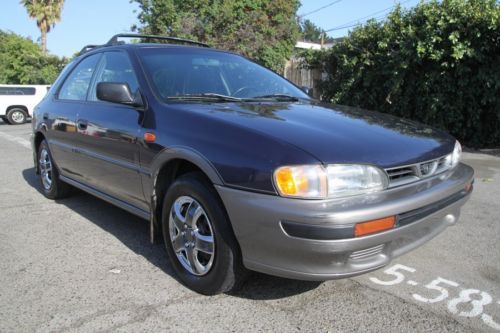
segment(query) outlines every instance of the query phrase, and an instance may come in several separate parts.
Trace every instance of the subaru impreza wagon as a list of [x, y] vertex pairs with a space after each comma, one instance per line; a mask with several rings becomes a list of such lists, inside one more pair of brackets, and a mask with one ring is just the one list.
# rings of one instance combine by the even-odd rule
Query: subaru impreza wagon
[[[152, 240], [163, 238], [172, 267], [185, 285], [202, 294], [215, 294], [237, 288], [251, 270], [293, 279], [324, 280], [354, 276], [384, 267], [394, 258], [423, 244], [457, 221], [461, 207], [472, 192], [473, 170], [460, 162], [461, 146], [453, 137], [437, 129], [376, 112], [320, 103], [279, 75], [239, 55], [210, 48], [200, 43], [168, 37], [125, 34], [115, 36], [105, 45], [86, 47], [63, 71], [34, 113], [32, 142], [34, 160], [43, 191], [48, 198], [57, 199], [68, 195], [71, 186], [83, 190], [149, 221]], [[117, 39], [138, 38], [140, 43], [125, 44]]]

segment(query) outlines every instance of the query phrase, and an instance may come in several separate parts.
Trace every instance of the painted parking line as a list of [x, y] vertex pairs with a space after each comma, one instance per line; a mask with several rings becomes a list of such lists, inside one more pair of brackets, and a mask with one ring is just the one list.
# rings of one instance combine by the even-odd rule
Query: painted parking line
[[3, 132], [0, 132], [0, 138], [6, 139], [7, 140], [18, 144], [28, 149], [31, 149], [31, 146], [30, 141], [23, 138], [10, 135]]
[[368, 277], [370, 281], [375, 284], [388, 287], [397, 285], [405, 281], [409, 285], [427, 289], [422, 296], [420, 293], [412, 293], [412, 298], [419, 302], [430, 304], [443, 302], [451, 314], [456, 316], [468, 318], [477, 318], [489, 327], [495, 330], [500, 330], [500, 321], [494, 319], [490, 311], [495, 311], [495, 307], [500, 306], [500, 298], [496, 298], [488, 293], [474, 288], [470, 289], [469, 286], [461, 286], [456, 282], [441, 277], [437, 277], [431, 281], [416, 281], [406, 278], [416, 272], [415, 268], [410, 267], [400, 264], [395, 264], [383, 271], [386, 277], [381, 279], [375, 276]]

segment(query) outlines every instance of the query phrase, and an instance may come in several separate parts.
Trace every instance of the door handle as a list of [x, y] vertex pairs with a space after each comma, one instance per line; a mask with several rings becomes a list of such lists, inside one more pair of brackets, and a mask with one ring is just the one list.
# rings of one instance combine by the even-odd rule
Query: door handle
[[48, 120], [49, 116], [48, 113], [44, 113], [43, 115], [43, 119], [46, 120]]
[[87, 120], [78, 120], [77, 123], [78, 129], [82, 130], [86, 130], [87, 128], [88, 123]]

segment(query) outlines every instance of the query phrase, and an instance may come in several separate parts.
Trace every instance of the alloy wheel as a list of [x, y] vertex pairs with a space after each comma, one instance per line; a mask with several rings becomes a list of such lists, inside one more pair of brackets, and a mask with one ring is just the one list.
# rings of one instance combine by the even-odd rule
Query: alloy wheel
[[213, 264], [215, 256], [215, 247], [213, 227], [205, 211], [199, 202], [189, 196], [181, 196], [175, 200], [171, 208], [169, 218], [169, 234], [172, 247], [179, 261], [186, 270], [193, 275], [202, 276], [207, 274], [210, 270]]
[[46, 148], [43, 148], [40, 153], [39, 164], [40, 174], [43, 186], [44, 186], [45, 190], [50, 190], [50, 189], [52, 185], [52, 163], [49, 152]]

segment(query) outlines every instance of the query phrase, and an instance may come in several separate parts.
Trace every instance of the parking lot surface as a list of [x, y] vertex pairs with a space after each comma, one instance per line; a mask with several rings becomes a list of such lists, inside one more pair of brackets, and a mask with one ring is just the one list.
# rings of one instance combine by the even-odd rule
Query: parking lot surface
[[458, 223], [422, 247], [397, 259], [390, 265], [378, 271], [354, 278], [319, 283], [287, 280], [254, 273], [239, 292], [211, 297], [199, 295], [185, 288], [176, 280], [162, 244], [149, 244], [149, 224], [144, 221], [96, 198], [78, 191], [70, 198], [54, 202], [44, 198], [34, 171], [29, 140], [31, 125], [10, 126], [0, 121], [0, 170], [2, 177], [0, 190], [0, 332], [78, 332], [101, 331], [137, 332], [144, 331], [235, 331], [394, 332], [500, 332], [500, 158], [481, 154], [464, 154], [464, 162], [474, 167], [476, 174], [475, 190]]

